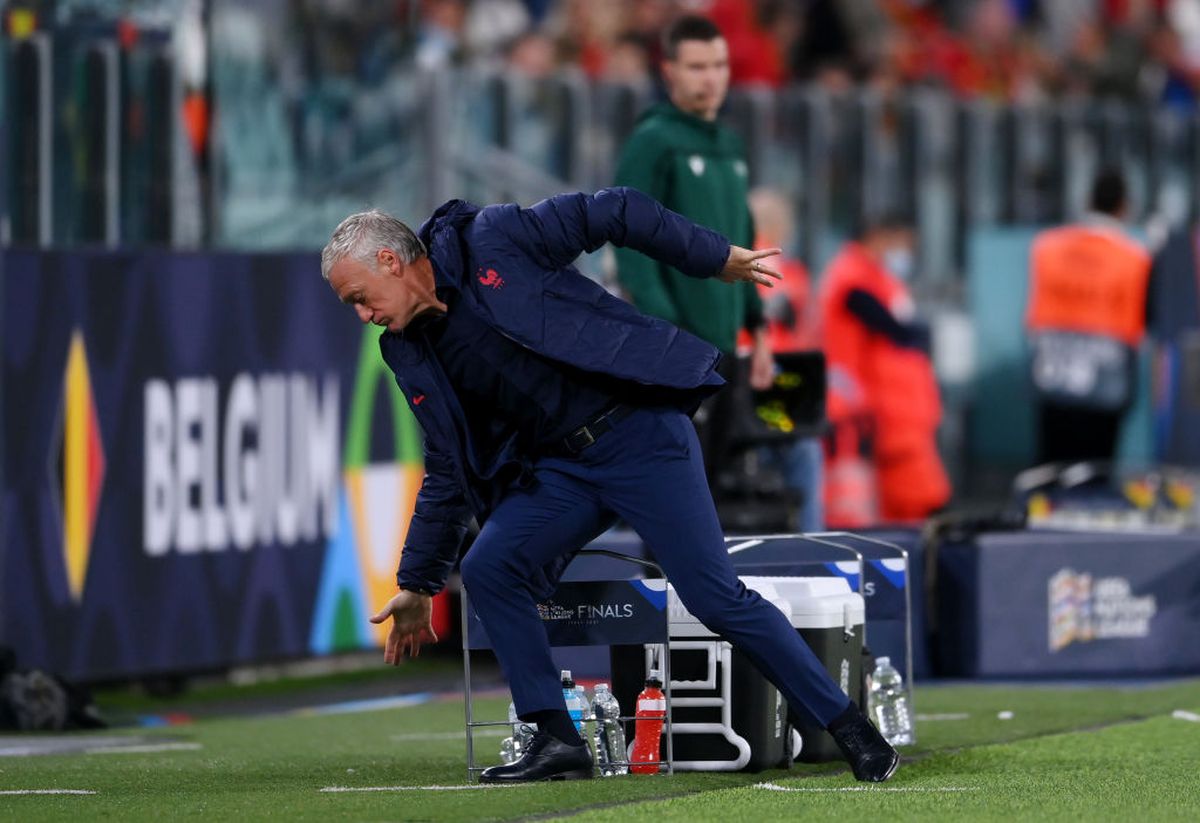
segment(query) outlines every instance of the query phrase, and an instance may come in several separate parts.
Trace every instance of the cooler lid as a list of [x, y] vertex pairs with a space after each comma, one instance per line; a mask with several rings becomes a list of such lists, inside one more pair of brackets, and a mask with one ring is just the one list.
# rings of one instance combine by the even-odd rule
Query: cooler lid
[[784, 610], [795, 628], [830, 628], [844, 625], [848, 620], [851, 626], [862, 624], [865, 620], [865, 604], [862, 596], [852, 590], [847, 579], [838, 577], [746, 576], [741, 578], [748, 587], [761, 591], [760, 587], [769, 589], [774, 595], [788, 603], [790, 610]]
[[[668, 583], [667, 587], [668, 597], [668, 617], [670, 626], [678, 626], [692, 624], [712, 636], [712, 634], [684, 605], [679, 598], [673, 586]], [[787, 599], [775, 591], [768, 581], [758, 590], [761, 596], [790, 618], [791, 614], [791, 609]]]
[[[862, 625], [865, 621], [865, 605], [862, 596], [851, 590], [848, 581], [840, 577], [826, 577], [744, 576], [740, 578], [747, 587], [757, 591], [784, 614], [795, 628], [832, 628], [847, 625]], [[668, 610], [670, 623], [673, 627], [692, 626], [699, 635], [711, 634], [684, 606], [672, 586], [668, 584]]]
[[846, 595], [810, 600], [792, 604], [791, 624], [796, 628], [829, 628], [847, 625], [862, 625], [865, 621], [865, 608], [863, 598], [856, 593]]
[[765, 587], [769, 587], [792, 603], [802, 599], [810, 599], [851, 594], [852, 590], [848, 581], [841, 576], [827, 576], [819, 577], [749, 575], [740, 577], [747, 587], [760, 591]]

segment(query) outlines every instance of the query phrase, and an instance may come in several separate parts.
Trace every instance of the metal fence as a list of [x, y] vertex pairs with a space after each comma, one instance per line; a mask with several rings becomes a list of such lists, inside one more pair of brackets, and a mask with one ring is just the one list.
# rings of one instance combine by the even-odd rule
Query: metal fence
[[[184, 92], [169, 35], [145, 38], [119, 47], [109, 27], [75, 27], [4, 42], [0, 62], [2, 102], [0, 237], [7, 244], [63, 247], [156, 245], [247, 249], [316, 248], [345, 213], [373, 204], [416, 222], [445, 198], [530, 202], [560, 190], [599, 188], [610, 183], [615, 159], [639, 112], [655, 98], [652, 89], [596, 84], [569, 72], [542, 81], [489, 71], [392, 69], [366, 85], [335, 74], [289, 83], [266, 51], [213, 41], [210, 59], [211, 135], [200, 151], [180, 116]], [[796, 252], [819, 267], [864, 215], [896, 210], [911, 215], [920, 232], [924, 284], [953, 283], [963, 274], [969, 237], [977, 226], [1046, 224], [1075, 217], [1082, 209], [1090, 180], [1101, 167], [1120, 166], [1130, 179], [1135, 217], [1178, 222], [1197, 217], [1200, 200], [1200, 115], [1091, 99], [1021, 107], [955, 99], [937, 90], [915, 89], [886, 97], [867, 90], [838, 95], [799, 86], [782, 91], [734, 90], [723, 116], [746, 139], [752, 184], [778, 187], [794, 198], [798, 216]]]

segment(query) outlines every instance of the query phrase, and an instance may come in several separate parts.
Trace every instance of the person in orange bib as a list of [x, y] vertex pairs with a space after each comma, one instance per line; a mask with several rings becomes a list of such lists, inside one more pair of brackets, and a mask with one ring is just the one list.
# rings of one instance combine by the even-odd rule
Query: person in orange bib
[[1104, 172], [1095, 179], [1090, 200], [1091, 211], [1081, 222], [1044, 231], [1035, 238], [1031, 251], [1029, 296], [1025, 321], [1032, 348], [1031, 371], [1039, 406], [1038, 463], [1113, 459], [1121, 420], [1135, 397], [1137, 350], [1145, 334], [1151, 257], [1123, 228], [1127, 208], [1125, 179], [1117, 172]]
[[914, 238], [910, 222], [898, 215], [875, 219], [857, 239], [847, 243], [825, 272], [820, 292], [821, 332], [828, 365], [827, 413], [831, 424], [826, 453], [826, 518], [830, 527], [859, 527], [880, 519], [890, 522], [915, 522], [947, 504], [952, 491], [935, 440], [942, 413], [941, 400], [928, 351], [928, 333], [915, 319], [915, 307], [906, 282], [914, 266]]

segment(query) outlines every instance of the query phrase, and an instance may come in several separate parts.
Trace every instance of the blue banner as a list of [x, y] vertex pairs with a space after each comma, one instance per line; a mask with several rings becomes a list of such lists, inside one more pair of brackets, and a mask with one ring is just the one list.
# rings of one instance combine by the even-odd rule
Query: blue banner
[[0, 508], [0, 643], [14, 647], [21, 664], [45, 667], [75, 678], [92, 679], [221, 668], [232, 664], [376, 645], [381, 637], [365, 618], [393, 592], [395, 565], [422, 472], [420, 432], [378, 353], [377, 329], [364, 330], [321, 279], [317, 255], [8, 252], [3, 253], [2, 332], [3, 457]]
[[983, 534], [969, 541], [944, 545], [938, 550], [939, 673], [962, 676], [1063, 676], [1158, 675], [1200, 672], [1200, 536], [1193, 533], [1175, 535], [1029, 532]]

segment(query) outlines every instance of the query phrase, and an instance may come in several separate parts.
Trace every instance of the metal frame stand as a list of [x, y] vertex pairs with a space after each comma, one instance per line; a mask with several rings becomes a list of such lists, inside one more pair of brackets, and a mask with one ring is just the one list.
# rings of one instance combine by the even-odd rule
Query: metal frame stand
[[834, 539], [851, 539], [860, 541], [882, 549], [894, 551], [903, 562], [905, 577], [905, 648], [907, 683], [906, 691], [911, 705], [913, 696], [913, 682], [914, 662], [912, 616], [912, 590], [913, 578], [908, 551], [899, 545], [873, 537], [845, 532], [820, 533], [819, 537]]
[[[780, 534], [727, 537], [726, 544], [737, 543], [730, 551], [734, 553], [741, 548], [750, 548], [763, 542], [787, 539], [807, 542], [849, 553], [855, 556], [860, 568], [859, 581], [859, 594], [866, 598], [864, 587], [866, 572], [866, 560], [876, 558], [865, 558], [861, 551], [837, 541], [859, 541], [870, 546], [892, 552], [903, 561], [905, 577], [904, 597], [905, 647], [906, 669], [905, 689], [910, 706], [914, 706], [913, 674], [912, 584], [913, 578], [908, 551], [899, 545], [871, 536], [842, 531], [830, 532]], [[863, 629], [865, 645], [870, 621], [866, 619]]]
[[[476, 728], [504, 726], [511, 728], [513, 724], [508, 721], [476, 720], [474, 714], [471, 667], [471, 653], [473, 649], [469, 635], [468, 595], [464, 587], [461, 591], [461, 608], [463, 643], [465, 724], [466, 731], [467, 775], [468, 784], [477, 782], [477, 775], [488, 767], [476, 765], [473, 735]], [[609, 762], [619, 766], [657, 766], [661, 772], [663, 766], [667, 775], [674, 774], [671, 679], [670, 668], [670, 621], [667, 613], [668, 607], [664, 605], [664, 631], [661, 642], [665, 705], [664, 730], [666, 750], [666, 757], [657, 761], [634, 764], [627, 760]], [[583, 549], [580, 554], [602, 554], [657, 570], [664, 583], [664, 597], [666, 597], [666, 580], [660, 567], [649, 561], [602, 549]], [[586, 740], [595, 736], [587, 731], [597, 721], [593, 719], [584, 719]], [[632, 720], [636, 722], [636, 715], [622, 715], [616, 719], [622, 723]], [[568, 645], [551, 642], [552, 647]], [[481, 650], [491, 646], [478, 646], [473, 648]], [[589, 581], [601, 584], [607, 581]]]

